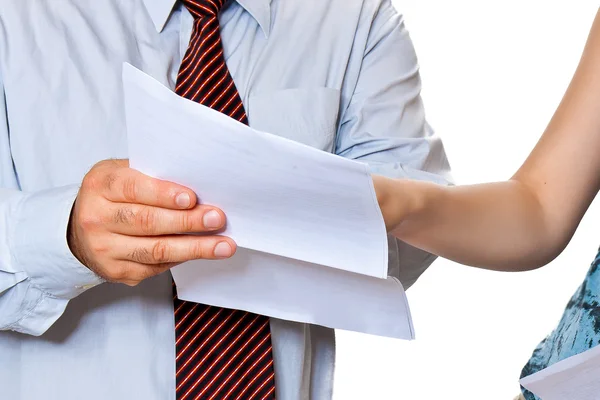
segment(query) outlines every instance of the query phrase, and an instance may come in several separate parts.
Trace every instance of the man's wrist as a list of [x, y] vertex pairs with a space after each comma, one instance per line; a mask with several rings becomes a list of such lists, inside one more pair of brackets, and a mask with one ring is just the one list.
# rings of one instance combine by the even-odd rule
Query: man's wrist
[[34, 285], [41, 290], [56, 298], [70, 299], [80, 294], [86, 290], [103, 282], [103, 280], [79, 261], [74, 255], [70, 248], [67, 238], [67, 228], [69, 224], [69, 218], [77, 192], [77, 187], [73, 186], [52, 189], [32, 194], [20, 203], [20, 207], [16, 211], [16, 222], [13, 234], [14, 239], [13, 244], [14, 258], [19, 268], [23, 270]]
[[75, 219], [74, 217], [77, 199], [76, 198], [70, 211], [69, 221], [67, 227], [67, 242], [69, 249], [74, 257], [83, 265], [89, 268], [86, 259], [81, 251], [79, 244], [79, 240], [75, 223]]

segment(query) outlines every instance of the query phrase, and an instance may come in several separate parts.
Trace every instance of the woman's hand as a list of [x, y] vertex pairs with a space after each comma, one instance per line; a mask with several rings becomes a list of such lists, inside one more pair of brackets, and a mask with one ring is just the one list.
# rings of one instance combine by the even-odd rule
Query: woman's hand
[[434, 254], [465, 264], [489, 269], [511, 271], [528, 270], [542, 266], [554, 258], [564, 247], [564, 229], [551, 221], [532, 189], [518, 180], [478, 185], [447, 187], [427, 182], [372, 176], [378, 200], [388, 232], [404, 242]]

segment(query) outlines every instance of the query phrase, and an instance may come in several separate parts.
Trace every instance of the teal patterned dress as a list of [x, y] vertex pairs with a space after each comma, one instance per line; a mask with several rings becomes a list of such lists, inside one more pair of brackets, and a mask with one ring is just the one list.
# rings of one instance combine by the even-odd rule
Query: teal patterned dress
[[[521, 377], [529, 376], [557, 362], [591, 349], [600, 343], [600, 250], [583, 283], [569, 302], [558, 326], [535, 350], [530, 360], [523, 370]], [[526, 400], [541, 400], [536, 396], [523, 388], [523, 394]]]

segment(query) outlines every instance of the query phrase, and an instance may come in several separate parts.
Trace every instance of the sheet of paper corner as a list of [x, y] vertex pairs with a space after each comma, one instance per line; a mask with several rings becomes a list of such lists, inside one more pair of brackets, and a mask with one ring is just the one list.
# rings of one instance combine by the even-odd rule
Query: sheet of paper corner
[[227, 234], [238, 242], [238, 251], [230, 261], [199, 260], [186, 263], [171, 270], [181, 299], [249, 311], [277, 318], [402, 339], [414, 339], [414, 329], [404, 289], [397, 279], [387, 276], [387, 239], [385, 227], [366, 165], [330, 154], [278, 136], [254, 130], [214, 110], [182, 98], [150, 76], [128, 64], [124, 64], [123, 78], [130, 161], [132, 167], [152, 176], [186, 185], [196, 191], [202, 201], [222, 208], [228, 216]]
[[520, 380], [521, 385], [539, 397], [543, 400], [596, 400], [600, 398], [600, 345], [589, 350], [558, 362], [543, 370], [524, 378]]

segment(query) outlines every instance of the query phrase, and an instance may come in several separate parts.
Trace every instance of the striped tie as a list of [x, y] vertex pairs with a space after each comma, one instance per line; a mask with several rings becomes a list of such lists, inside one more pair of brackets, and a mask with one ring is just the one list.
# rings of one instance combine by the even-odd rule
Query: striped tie
[[[275, 399], [275, 386], [269, 318], [245, 312], [203, 305], [175, 299], [176, 361], [176, 390], [177, 400], [205, 399], [218, 400], [234, 400]], [[180, 95], [214, 109], [247, 124], [248, 120], [241, 99], [226, 65], [220, 36], [218, 14], [226, 0], [181, 0], [195, 19], [190, 43], [181, 65], [176, 85], [176, 92]]]

